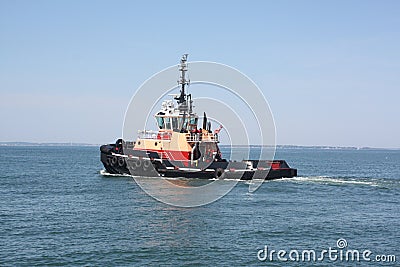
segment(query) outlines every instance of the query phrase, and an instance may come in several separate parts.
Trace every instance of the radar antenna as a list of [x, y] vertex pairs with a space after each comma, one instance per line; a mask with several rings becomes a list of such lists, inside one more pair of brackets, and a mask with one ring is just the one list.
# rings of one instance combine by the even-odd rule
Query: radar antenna
[[181, 73], [179, 81], [178, 79], [178, 83], [181, 87], [180, 94], [179, 98], [178, 96], [174, 98], [177, 102], [179, 104], [184, 104], [186, 101], [185, 85], [189, 85], [190, 81], [188, 80], [186, 80], [185, 76], [187, 69], [187, 58], [188, 54], [184, 54], [181, 59], [180, 62], [179, 70]]

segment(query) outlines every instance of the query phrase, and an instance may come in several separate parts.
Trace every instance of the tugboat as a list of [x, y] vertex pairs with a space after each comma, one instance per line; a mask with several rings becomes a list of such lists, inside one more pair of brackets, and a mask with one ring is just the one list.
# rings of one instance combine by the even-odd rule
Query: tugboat
[[181, 57], [179, 69], [181, 74], [178, 83], [180, 87], [180, 94], [175, 96], [176, 106], [172, 100], [163, 101], [160, 111], [155, 114], [158, 131], [141, 130], [136, 141], [130, 141], [118, 139], [115, 144], [108, 144], [100, 146], [101, 156], [101, 161], [109, 174], [126, 175], [150, 177], [175, 177], [209, 179], [237, 179], [241, 180], [291, 178], [297, 175], [297, 169], [290, 168], [285, 160], [255, 160], [231, 161], [223, 158], [218, 145], [219, 141], [218, 135], [222, 127], [212, 131], [211, 124], [207, 119], [206, 113], [204, 113], [202, 128], [198, 128], [199, 117], [193, 110], [193, 102], [191, 94], [186, 94], [186, 87], [190, 82], [186, 79], [187, 63], [187, 53]]

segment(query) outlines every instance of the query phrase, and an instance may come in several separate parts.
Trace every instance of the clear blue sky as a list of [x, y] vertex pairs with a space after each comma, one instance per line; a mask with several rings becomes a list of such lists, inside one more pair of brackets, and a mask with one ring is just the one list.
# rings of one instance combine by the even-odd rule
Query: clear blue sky
[[0, 0], [0, 141], [73, 142], [104, 143], [111, 142], [121, 135], [124, 112], [134, 91], [151, 75], [166, 67], [176, 64], [183, 53], [187, 52], [191, 61], [206, 60], [224, 63], [239, 69], [250, 77], [261, 87], [269, 102], [276, 121], [278, 144], [400, 147], [400, 49], [400, 1], [154, 1], [8, 1]]

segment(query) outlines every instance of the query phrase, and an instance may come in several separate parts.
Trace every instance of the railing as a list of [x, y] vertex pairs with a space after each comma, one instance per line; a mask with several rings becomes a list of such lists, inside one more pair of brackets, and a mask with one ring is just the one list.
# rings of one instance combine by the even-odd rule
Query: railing
[[206, 142], [218, 142], [218, 136], [217, 134], [209, 133], [188, 133], [187, 135], [186, 133], [186, 138], [187, 142], [201, 142], [199, 141]]
[[139, 130], [138, 133], [138, 137], [141, 139], [160, 139], [167, 140], [171, 139], [171, 133], [169, 132], [161, 132], [150, 130]]
[[[186, 133], [186, 138], [187, 142], [219, 142], [218, 137], [218, 135], [213, 133]], [[153, 139], [170, 140], [171, 138], [172, 133], [170, 132], [161, 132], [150, 130], [139, 130], [138, 133], [138, 137], [141, 139]]]

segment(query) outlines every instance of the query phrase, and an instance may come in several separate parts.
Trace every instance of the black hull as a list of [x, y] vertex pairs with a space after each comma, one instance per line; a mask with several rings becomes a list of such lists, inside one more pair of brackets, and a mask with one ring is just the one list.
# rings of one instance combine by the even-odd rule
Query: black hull
[[[123, 143], [120, 138], [115, 144], [104, 145], [100, 147], [101, 155], [101, 160], [107, 172], [111, 174], [140, 176], [151, 177], [181, 177], [186, 178], [209, 179], [217, 178], [224, 179], [230, 179], [251, 180], [255, 178], [268, 180], [284, 178], [291, 178], [297, 176], [297, 169], [290, 168], [284, 160], [265, 161], [259, 160], [248, 160], [241, 162], [228, 162], [224, 160], [213, 162], [204, 170], [193, 168], [187, 168], [180, 162], [172, 162], [155, 158], [151, 158], [146, 152], [140, 152], [132, 150], [129, 151], [129, 157], [123, 153]], [[262, 168], [259, 166], [269, 166], [272, 168]], [[251, 163], [251, 168], [247, 167]]]

